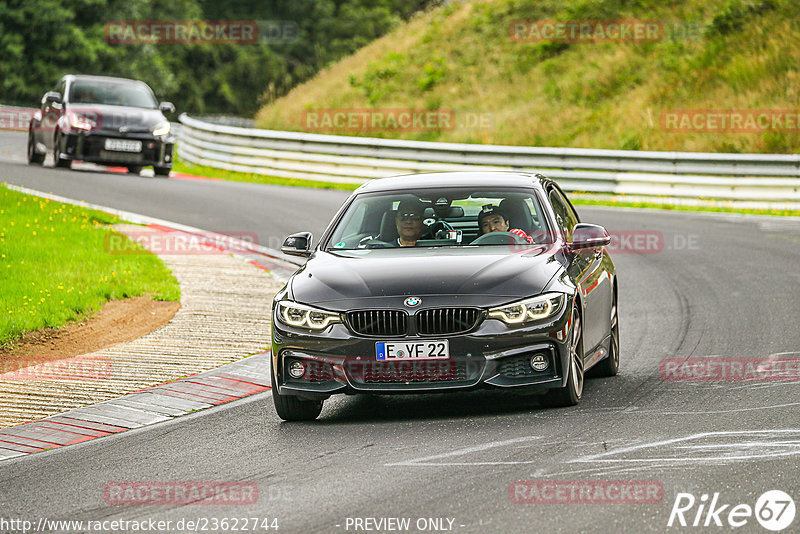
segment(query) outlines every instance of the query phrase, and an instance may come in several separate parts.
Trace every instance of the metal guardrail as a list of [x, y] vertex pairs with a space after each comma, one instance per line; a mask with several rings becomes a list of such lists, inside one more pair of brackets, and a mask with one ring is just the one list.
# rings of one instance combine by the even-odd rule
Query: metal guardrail
[[608, 194], [685, 199], [714, 199], [778, 203], [782, 206], [800, 203], [800, 155], [695, 153], [507, 146], [428, 142], [274, 131], [212, 124], [182, 114], [179, 119], [182, 125], [178, 148], [179, 157], [191, 163], [225, 169], [274, 176], [332, 182], [361, 183], [374, 178], [424, 172], [479, 170], [539, 171], [557, 180], [566, 190]]
[[255, 121], [251, 119], [225, 115], [205, 115], [200, 117], [196, 117], [197, 120], [217, 125], [238, 127], [245, 128], [255, 128]]

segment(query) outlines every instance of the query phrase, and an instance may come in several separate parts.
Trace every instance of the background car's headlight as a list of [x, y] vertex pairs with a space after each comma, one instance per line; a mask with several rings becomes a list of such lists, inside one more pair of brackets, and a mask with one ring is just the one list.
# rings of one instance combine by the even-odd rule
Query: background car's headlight
[[152, 131], [154, 136], [160, 136], [167, 135], [170, 131], [170, 122], [162, 122], [155, 125]]
[[565, 300], [565, 294], [561, 293], [547, 293], [541, 295], [499, 307], [490, 309], [488, 313], [489, 317], [496, 318], [508, 324], [522, 324], [528, 322], [543, 320], [552, 316], [560, 310]]
[[277, 313], [281, 321], [291, 326], [298, 327], [304, 327], [318, 330], [322, 330], [331, 324], [340, 322], [340, 318], [339, 314], [288, 301], [284, 301], [277, 304]]

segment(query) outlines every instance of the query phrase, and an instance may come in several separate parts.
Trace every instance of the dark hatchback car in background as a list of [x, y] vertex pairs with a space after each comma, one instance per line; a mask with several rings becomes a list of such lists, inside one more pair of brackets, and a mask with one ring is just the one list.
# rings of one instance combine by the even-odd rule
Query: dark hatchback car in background
[[[617, 313], [617, 274], [605, 246], [611, 241], [605, 228], [581, 222], [576, 211], [556, 183], [537, 173], [470, 172], [415, 175], [373, 180], [357, 189], [343, 205], [315, 247], [310, 233], [303, 232], [288, 236], [281, 251], [309, 258], [274, 298], [272, 318], [272, 393], [278, 415], [285, 420], [306, 420], [318, 417], [324, 400], [334, 393], [392, 394], [445, 392], [478, 388], [497, 388], [544, 395], [545, 403], [558, 406], [574, 405], [582, 398], [585, 371], [600, 376], [615, 376], [619, 365], [619, 335]], [[420, 225], [421, 236], [413, 246], [402, 246], [397, 233], [410, 221]], [[507, 228], [481, 232], [480, 219], [490, 212], [507, 220]]]
[[29, 164], [42, 164], [48, 151], [52, 151], [55, 167], [69, 168], [74, 160], [125, 167], [131, 172], [138, 174], [144, 166], [152, 166], [156, 175], [168, 176], [173, 165], [173, 149], [175, 140], [165, 113], [174, 113], [175, 107], [169, 102], [159, 103], [148, 85], [140, 81], [121, 78], [81, 75], [68, 75], [63, 77], [53, 90], [45, 94], [37, 111], [30, 123], [27, 152]]

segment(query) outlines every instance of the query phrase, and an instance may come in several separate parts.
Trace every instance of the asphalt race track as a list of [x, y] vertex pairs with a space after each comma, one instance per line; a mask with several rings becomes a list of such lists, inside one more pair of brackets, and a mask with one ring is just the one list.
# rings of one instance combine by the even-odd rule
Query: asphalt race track
[[[742, 503], [753, 508], [764, 491], [779, 490], [800, 498], [800, 389], [797, 382], [774, 379], [703, 381], [671, 380], [664, 363], [715, 355], [733, 361], [800, 356], [800, 267], [800, 221], [681, 213], [578, 208], [584, 221], [599, 223], [621, 236], [623, 249], [614, 254], [620, 279], [621, 373], [616, 378], [588, 380], [580, 406], [563, 409], [544, 409], [533, 399], [486, 392], [442, 396], [336, 397], [327, 402], [318, 422], [285, 424], [276, 417], [269, 392], [172, 421], [81, 444], [0, 462], [0, 517], [24, 519], [174, 521], [207, 518], [277, 518], [280, 532], [365, 532], [387, 518], [410, 518], [410, 531], [499, 532], [636, 532], [697, 531], [703, 528], [667, 526], [678, 493], [691, 494], [698, 502], [683, 515], [690, 525], [695, 519], [702, 496], [728, 507], [717, 516], [698, 515], [711, 532], [729, 531], [729, 510]], [[225, 233], [254, 232], [262, 244], [272, 246], [290, 231], [311, 230], [318, 236], [348, 193], [224, 182], [144, 178], [98, 171], [73, 172], [0, 161], [0, 181]], [[107, 505], [103, 498], [106, 485], [126, 481], [218, 481], [255, 483], [259, 497], [253, 505]], [[552, 504], [517, 503], [517, 481], [647, 481], [664, 491], [654, 502], [579, 503], [568, 497]], [[24, 152], [24, 134], [5, 134], [0, 137], [0, 153], [17, 143]], [[738, 532], [767, 532], [752, 515]], [[798, 531], [799, 517], [785, 532]], [[725, 527], [714, 527], [716, 516]]]
[[[331, 219], [332, 213], [349, 195], [350, 191], [309, 189], [292, 187], [270, 187], [240, 182], [227, 182], [223, 185], [231, 194], [220, 194], [220, 186], [224, 182], [217, 180], [178, 180], [105, 172], [103, 168], [89, 164], [81, 164], [88, 172], [65, 171], [53, 168], [51, 153], [46, 159], [44, 167], [30, 167], [25, 164], [15, 165], [3, 165], [0, 180], [65, 197], [159, 218], [232, 236], [256, 234], [258, 244], [278, 250], [287, 234], [302, 230], [311, 230], [319, 237]], [[26, 134], [0, 132], [0, 162], [12, 160], [25, 163]]]

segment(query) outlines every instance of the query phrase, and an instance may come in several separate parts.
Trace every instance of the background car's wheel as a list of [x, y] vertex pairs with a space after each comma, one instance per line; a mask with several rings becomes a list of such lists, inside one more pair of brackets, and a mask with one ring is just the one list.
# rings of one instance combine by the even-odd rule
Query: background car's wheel
[[555, 407], [575, 406], [580, 400], [582, 395], [584, 380], [584, 373], [582, 325], [580, 317], [577, 312], [573, 311], [574, 316], [572, 332], [572, 336], [569, 353], [569, 368], [565, 371], [569, 374], [566, 386], [549, 392], [544, 398], [545, 404]]
[[323, 405], [323, 401], [309, 401], [300, 399], [296, 396], [282, 395], [278, 393], [273, 373], [272, 380], [272, 394], [275, 407], [277, 413], [280, 418], [286, 421], [308, 421], [316, 419], [321, 412]]
[[68, 169], [71, 168], [72, 161], [67, 159], [61, 159], [61, 133], [57, 131], [54, 144], [54, 163], [56, 167]]
[[128, 172], [128, 173], [135, 174], [139, 175], [142, 169], [142, 166], [138, 166], [130, 165], [131, 166], [127, 166]]
[[156, 167], [158, 166], [154, 167], [154, 174], [157, 176], [168, 176], [170, 175], [171, 167]]
[[611, 315], [610, 345], [609, 354], [606, 358], [602, 360], [589, 371], [592, 377], [611, 377], [617, 375], [619, 367], [619, 333], [617, 307], [617, 300], [615, 295], [612, 306]]
[[34, 165], [40, 165], [44, 162], [45, 154], [40, 154], [36, 152], [34, 134], [33, 136], [33, 131], [29, 131], [27, 151], [28, 163]]

